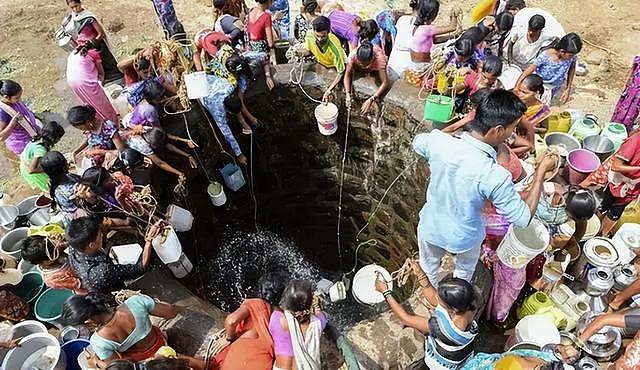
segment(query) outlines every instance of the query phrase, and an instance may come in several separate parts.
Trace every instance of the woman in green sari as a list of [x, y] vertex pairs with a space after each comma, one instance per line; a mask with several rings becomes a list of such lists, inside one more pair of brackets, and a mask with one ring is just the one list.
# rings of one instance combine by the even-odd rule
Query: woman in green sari
[[38, 189], [44, 192], [49, 192], [49, 177], [43, 171], [40, 165], [40, 159], [61, 139], [65, 132], [63, 128], [56, 121], [51, 121], [44, 125], [41, 134], [32, 139], [27, 145], [21, 154], [20, 159], [20, 172], [26, 183], [34, 189]]

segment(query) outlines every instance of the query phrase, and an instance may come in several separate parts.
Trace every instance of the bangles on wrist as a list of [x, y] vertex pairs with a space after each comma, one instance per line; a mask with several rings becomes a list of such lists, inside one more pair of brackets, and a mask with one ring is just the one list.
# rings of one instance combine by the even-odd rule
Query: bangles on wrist
[[386, 291], [382, 293], [385, 300], [386, 300], [387, 297], [392, 295], [392, 291], [390, 290], [386, 290]]

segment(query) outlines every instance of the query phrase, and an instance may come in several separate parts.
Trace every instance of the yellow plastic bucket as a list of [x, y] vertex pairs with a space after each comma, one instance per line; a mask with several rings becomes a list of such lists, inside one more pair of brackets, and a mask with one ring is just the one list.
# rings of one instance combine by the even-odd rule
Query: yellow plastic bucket
[[569, 131], [572, 121], [571, 114], [567, 111], [562, 112], [550, 115], [548, 119], [548, 128], [547, 133], [555, 132], [561, 132], [565, 133]]

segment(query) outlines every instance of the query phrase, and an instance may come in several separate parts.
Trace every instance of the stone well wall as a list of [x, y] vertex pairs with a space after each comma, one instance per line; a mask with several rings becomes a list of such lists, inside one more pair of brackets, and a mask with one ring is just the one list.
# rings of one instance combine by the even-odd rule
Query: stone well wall
[[[284, 226], [306, 245], [316, 245], [316, 255], [310, 256], [324, 268], [336, 268], [336, 225], [341, 163], [348, 118], [349, 122], [347, 153], [344, 175], [341, 242], [346, 266], [352, 266], [354, 249], [360, 240], [376, 239], [379, 246], [362, 248], [359, 258], [364, 263], [376, 262], [392, 271], [397, 269], [417, 250], [416, 231], [419, 211], [423, 203], [428, 173], [424, 161], [414, 164], [417, 157], [410, 147], [411, 140], [417, 132], [428, 130], [429, 126], [420, 124], [422, 104], [418, 102], [416, 89], [400, 83], [395, 84], [377, 111], [367, 115], [360, 115], [360, 103], [375, 90], [373, 79], [365, 78], [355, 81], [356, 102], [349, 118], [340, 92], [336, 101], [340, 110], [338, 131], [334, 135], [324, 136], [319, 133], [313, 113], [316, 104], [303, 96], [298, 85], [289, 83], [290, 65], [278, 66], [276, 91], [256, 99], [250, 108], [259, 117], [268, 117], [264, 137], [256, 137], [256, 194], [259, 198], [261, 221], [268, 225]], [[316, 98], [321, 96], [326, 82], [334, 79], [332, 73], [321, 68], [316, 72], [311, 65], [302, 83], [307, 93]], [[356, 240], [356, 234], [366, 223], [377, 204], [393, 180], [409, 166], [390, 191], [369, 225]]]

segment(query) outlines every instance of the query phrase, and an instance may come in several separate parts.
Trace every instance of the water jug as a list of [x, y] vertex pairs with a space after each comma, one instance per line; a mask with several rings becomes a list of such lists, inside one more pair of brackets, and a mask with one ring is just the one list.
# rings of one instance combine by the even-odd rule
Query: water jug
[[552, 114], [548, 119], [548, 128], [547, 133], [555, 132], [567, 132], [571, 128], [572, 122], [572, 117], [570, 113], [565, 111], [566, 112], [561, 112], [556, 114]]
[[607, 125], [602, 132], [602, 135], [607, 137], [613, 141], [614, 145], [614, 150], [617, 151], [622, 143], [628, 136], [625, 126], [619, 123], [614, 123], [612, 122]]
[[599, 134], [601, 130], [600, 126], [598, 124], [598, 119], [595, 115], [591, 114], [587, 114], [583, 119], [579, 121], [572, 125], [568, 133], [573, 136], [574, 136], [581, 144], [585, 137]]

